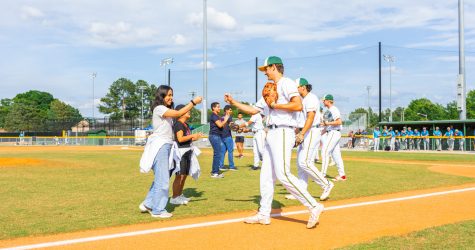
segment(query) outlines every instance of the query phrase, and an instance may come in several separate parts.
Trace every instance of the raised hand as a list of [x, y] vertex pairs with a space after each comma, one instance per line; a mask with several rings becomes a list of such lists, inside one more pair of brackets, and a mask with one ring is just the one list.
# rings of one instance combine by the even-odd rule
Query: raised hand
[[195, 104], [200, 104], [201, 103], [203, 98], [200, 96], [198, 96], [194, 98], [193, 101]]

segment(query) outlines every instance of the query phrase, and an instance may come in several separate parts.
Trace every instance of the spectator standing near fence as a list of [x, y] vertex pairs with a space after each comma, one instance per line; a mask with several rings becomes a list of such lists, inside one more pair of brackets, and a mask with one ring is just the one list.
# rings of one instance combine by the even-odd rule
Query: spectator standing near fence
[[447, 127], [447, 131], [445, 132], [444, 136], [447, 137], [447, 141], [448, 149], [449, 151], [453, 151], [454, 147], [454, 141], [453, 134], [454, 136], [452, 129], [451, 131], [451, 127]]
[[442, 133], [439, 128], [440, 127], [436, 127], [434, 133], [433, 131], [433, 136], [438, 138], [433, 139], [435, 140], [436, 148], [437, 151], [441, 151], [442, 147], [441, 139]]
[[379, 147], [380, 141], [381, 132], [379, 131], [379, 127], [375, 127], [373, 133], [374, 149], [375, 153], [377, 151], [379, 151]]
[[423, 150], [429, 150], [429, 132], [426, 127], [423, 127], [423, 128], [421, 132], [422, 139], [423, 145]]
[[457, 129], [455, 129], [454, 137], [455, 136], [460, 137], [462, 138], [458, 138], [459, 140], [459, 149], [460, 151], [464, 151], [464, 145], [465, 139], [463, 137], [464, 135], [462, 131]]
[[358, 129], [353, 136], [352, 141], [352, 146], [354, 149], [356, 145], [358, 145], [361, 140], [361, 129]]
[[352, 144], [353, 142], [354, 134], [352, 130], [348, 132], [348, 137], [347, 148], [350, 149], [354, 147]]

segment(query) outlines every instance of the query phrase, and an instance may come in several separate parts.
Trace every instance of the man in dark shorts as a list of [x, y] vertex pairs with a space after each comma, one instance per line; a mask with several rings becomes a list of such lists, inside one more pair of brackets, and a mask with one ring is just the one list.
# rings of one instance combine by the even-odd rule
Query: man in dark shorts
[[[243, 157], [244, 139], [244, 131], [240, 131], [242, 132], [236, 132], [235, 137], [236, 146], [239, 154], [238, 157], [241, 158]], [[235, 122], [235, 124], [239, 125], [247, 123], [246, 122], [243, 118], [243, 117], [242, 113], [238, 113], [238, 118]]]
[[[198, 140], [202, 137], [201, 133], [196, 134], [192, 134], [188, 124], [185, 122], [190, 118], [191, 114], [189, 111], [177, 119], [173, 126], [173, 130], [175, 137], [175, 141], [177, 142], [180, 153], [181, 154], [180, 169], [176, 174], [175, 179], [173, 183], [173, 195], [170, 201], [171, 204], [180, 205], [187, 204], [190, 199], [183, 195], [183, 190], [186, 179], [190, 172], [191, 160], [193, 152], [191, 145], [192, 141]], [[175, 109], [179, 110], [185, 105], [178, 105]]]

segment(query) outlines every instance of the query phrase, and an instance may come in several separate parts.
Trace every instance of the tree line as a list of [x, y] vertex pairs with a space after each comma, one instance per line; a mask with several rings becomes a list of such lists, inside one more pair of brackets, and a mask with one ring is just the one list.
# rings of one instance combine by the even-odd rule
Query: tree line
[[59, 131], [70, 128], [83, 119], [78, 109], [71, 106], [54, 97], [49, 93], [36, 90], [31, 90], [24, 93], [17, 94], [14, 98], [10, 99], [6, 98], [0, 100], [0, 127], [5, 129], [8, 131]]
[[[459, 119], [459, 114], [457, 110], [457, 105], [456, 101], [451, 101], [444, 105], [432, 102], [432, 101], [426, 98], [420, 98], [411, 101], [407, 107], [398, 107], [392, 111], [393, 122], [408, 121], [440, 120], [455, 120]], [[361, 107], [352, 111], [349, 117], [351, 121], [364, 114], [369, 115], [369, 127], [375, 127], [379, 121], [379, 113], [375, 112], [371, 109]], [[467, 119], [475, 119], [475, 90], [472, 90], [467, 93], [466, 101]], [[382, 121], [389, 121], [390, 113], [389, 108], [382, 111]]]

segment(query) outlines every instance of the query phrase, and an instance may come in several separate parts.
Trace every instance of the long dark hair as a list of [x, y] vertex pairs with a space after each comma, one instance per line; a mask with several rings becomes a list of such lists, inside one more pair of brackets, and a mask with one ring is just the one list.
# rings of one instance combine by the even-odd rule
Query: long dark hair
[[170, 106], [165, 105], [165, 101], [164, 100], [167, 95], [170, 89], [172, 92], [173, 90], [170, 86], [164, 85], [160, 85], [157, 89], [155, 93], [155, 98], [151, 106], [151, 111], [152, 113], [156, 106], [163, 105], [169, 108], [173, 108], [174, 104], [173, 101]]

